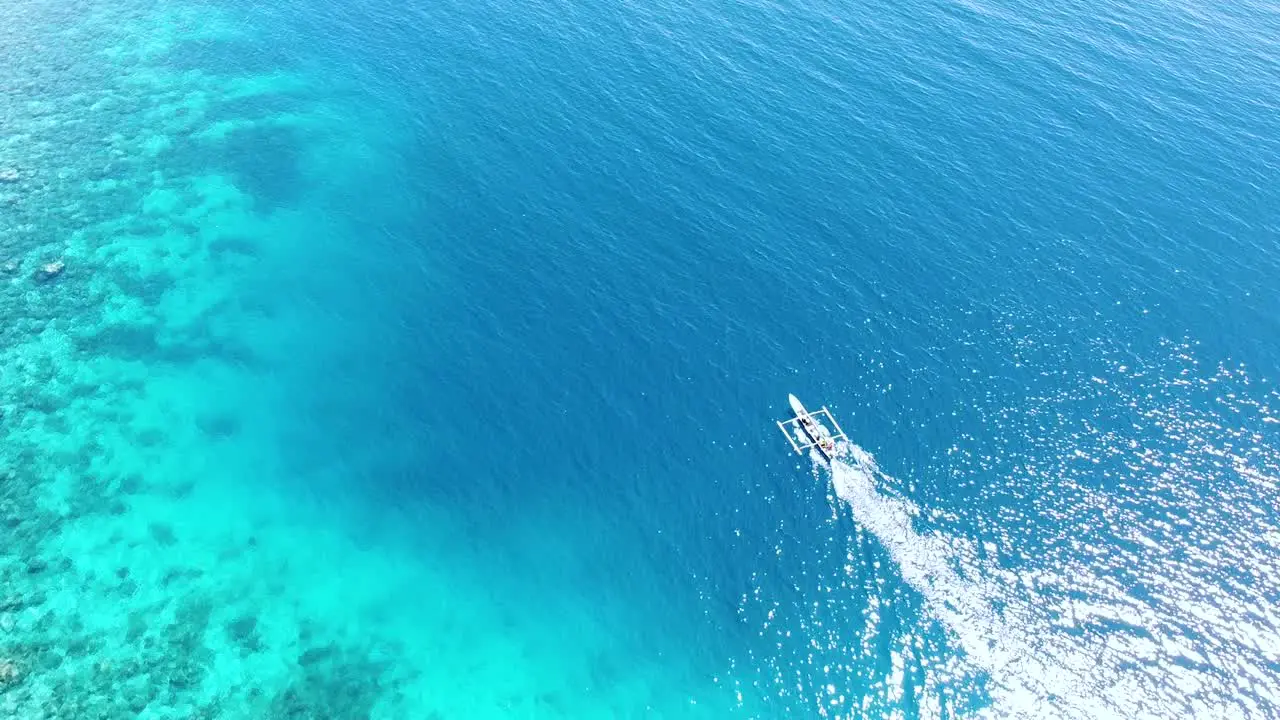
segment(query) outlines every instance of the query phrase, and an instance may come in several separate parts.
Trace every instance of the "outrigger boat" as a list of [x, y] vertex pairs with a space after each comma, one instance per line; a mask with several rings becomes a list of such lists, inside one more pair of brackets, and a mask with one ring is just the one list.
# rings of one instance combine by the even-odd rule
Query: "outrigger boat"
[[[779, 427], [797, 453], [803, 455], [807, 450], [817, 449], [825, 459], [830, 460], [842, 452], [838, 441], [849, 441], [828, 409], [824, 405], [819, 411], [808, 412], [793, 393], [788, 400], [796, 417], [783, 421], [776, 421]], [[829, 429], [824, 421], [834, 428], [834, 432]]]

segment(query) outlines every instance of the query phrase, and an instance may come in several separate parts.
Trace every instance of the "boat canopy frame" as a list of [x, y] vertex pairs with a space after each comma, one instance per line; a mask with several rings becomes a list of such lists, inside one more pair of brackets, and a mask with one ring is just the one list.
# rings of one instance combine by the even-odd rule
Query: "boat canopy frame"
[[803, 455], [805, 451], [816, 448], [820, 449], [818, 440], [812, 439], [812, 435], [806, 432], [805, 436], [811, 438], [809, 442], [803, 444], [797, 441], [795, 431], [803, 419], [810, 419], [819, 424], [827, 427], [832, 441], [842, 441], [849, 442], [849, 438], [843, 431], [827, 407], [823, 407], [816, 411], [807, 411], [788, 420], [782, 421], [776, 421], [779, 428], [786, 437], [797, 454]]

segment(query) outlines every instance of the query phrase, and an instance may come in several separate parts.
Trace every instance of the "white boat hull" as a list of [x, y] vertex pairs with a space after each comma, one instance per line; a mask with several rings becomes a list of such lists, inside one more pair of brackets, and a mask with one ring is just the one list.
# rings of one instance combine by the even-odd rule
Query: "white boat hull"
[[807, 416], [808, 412], [803, 405], [794, 394], [789, 394], [788, 398], [790, 406], [797, 417]]

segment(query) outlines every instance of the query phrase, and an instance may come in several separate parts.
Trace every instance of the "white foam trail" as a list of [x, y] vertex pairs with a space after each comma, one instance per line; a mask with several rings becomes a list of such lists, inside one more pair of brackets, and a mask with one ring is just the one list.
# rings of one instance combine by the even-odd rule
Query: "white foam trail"
[[1008, 600], [1008, 593], [989, 593], [981, 581], [965, 578], [954, 568], [963, 557], [957, 542], [939, 533], [921, 533], [914, 528], [912, 505], [877, 491], [877, 477], [892, 481], [879, 471], [872, 456], [856, 445], [848, 445], [841, 458], [831, 462], [832, 484], [837, 497], [847, 505], [859, 525], [876, 536], [895, 562], [903, 579], [924, 597], [927, 608], [948, 628], [971, 661], [992, 677], [993, 713], [999, 717], [1060, 718], [1148, 717], [1152, 709], [1134, 683], [1116, 675], [1114, 666], [1091, 653], [1085, 654], [1065, 643], [1053, 629], [1031, 619], [1033, 614], [1008, 603], [999, 613], [991, 599]]

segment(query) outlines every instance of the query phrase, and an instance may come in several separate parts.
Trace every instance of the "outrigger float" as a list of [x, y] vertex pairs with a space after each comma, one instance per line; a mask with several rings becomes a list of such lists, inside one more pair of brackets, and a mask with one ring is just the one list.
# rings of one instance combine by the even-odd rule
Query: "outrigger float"
[[[814, 412], [807, 411], [794, 394], [790, 394], [789, 401], [795, 417], [784, 421], [776, 421], [779, 427], [797, 453], [802, 455], [808, 450], [817, 449], [826, 460], [830, 460], [842, 452], [838, 441], [848, 442], [848, 438], [825, 406]], [[833, 428], [834, 432], [828, 428], [826, 422]]]

